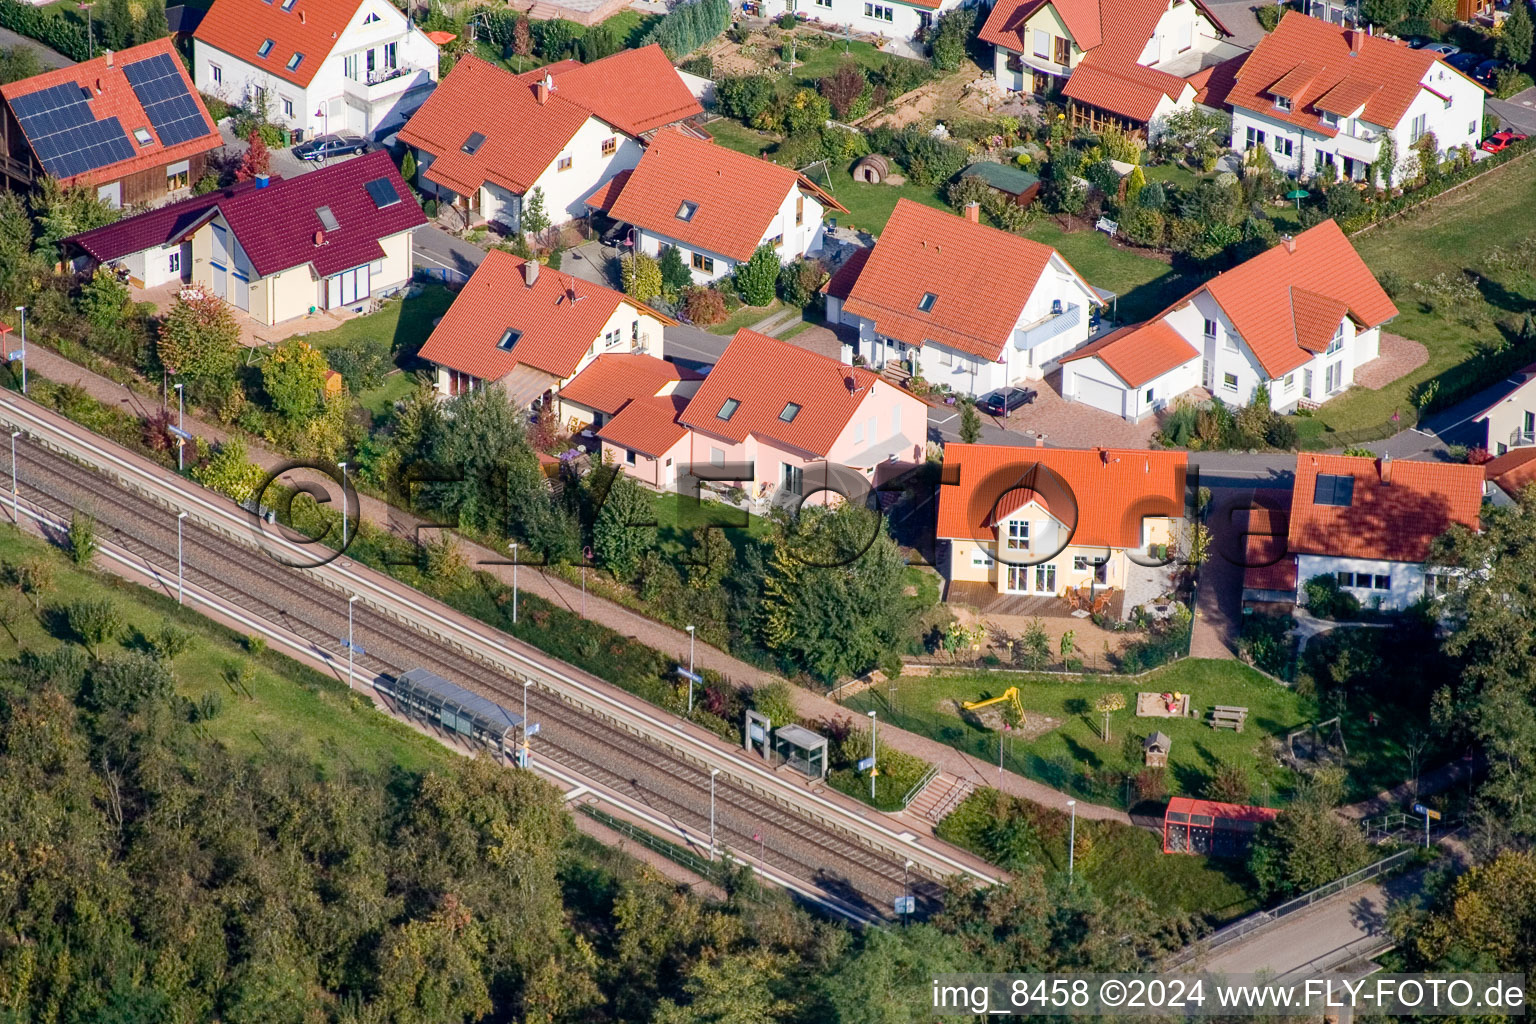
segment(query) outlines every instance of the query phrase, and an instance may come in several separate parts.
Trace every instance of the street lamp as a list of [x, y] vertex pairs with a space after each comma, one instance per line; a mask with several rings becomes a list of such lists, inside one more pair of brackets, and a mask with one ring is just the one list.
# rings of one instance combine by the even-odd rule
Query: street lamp
[[870, 794], [872, 802], [876, 798], [877, 756], [876, 738], [877, 714], [876, 710], [870, 710], [868, 714], [871, 720]]
[[914, 865], [914, 861], [907, 859], [904, 862], [904, 869], [903, 886], [904, 890], [903, 905], [903, 924], [906, 925], [910, 918], [910, 912], [907, 908], [907, 903], [910, 899], [909, 874], [910, 870]]
[[1073, 879], [1075, 864], [1075, 812], [1076, 800], [1070, 798], [1067, 802], [1071, 815], [1069, 838], [1069, 884]]
[[184, 572], [183, 549], [183, 523], [188, 514], [185, 510], [178, 512], [177, 521], [178, 547], [178, 605], [182, 605], [184, 601]]
[[20, 328], [21, 338], [20, 359], [22, 369], [21, 376], [21, 390], [23, 395], [27, 395], [27, 379], [26, 356], [27, 349], [26, 332], [26, 314], [27, 306], [14, 307], [20, 315]]
[[16, 440], [21, 434], [21, 430], [13, 430], [11, 434], [12, 489], [13, 505], [13, 518], [19, 529], [19, 496], [17, 478]]
[[94, 44], [92, 27], [91, 10], [94, 3], [83, 3], [78, 6], [85, 12], [87, 19], [88, 51], [88, 59], [94, 59]]
[[513, 559], [513, 586], [512, 615], [512, 622], [515, 626], [518, 621], [518, 542], [510, 542]]
[[696, 629], [695, 625], [689, 624], [686, 628], [690, 638], [690, 642], [688, 674], [689, 687], [688, 712], [691, 716], [694, 702], [694, 660]]
[[710, 772], [710, 835], [709, 858], [712, 862], [715, 856], [716, 838], [715, 793], [716, 785], [716, 778], [721, 770], [713, 767]]
[[523, 683], [523, 720], [521, 726], [522, 737], [523, 759], [522, 767], [531, 769], [531, 755], [528, 732], [528, 693], [533, 683], [533, 679], [525, 679]]
[[178, 453], [178, 471], [184, 471], [184, 465], [185, 434], [184, 427], [184, 383], [179, 382], [173, 385], [178, 395], [178, 421], [177, 428], [179, 432], [177, 439]]
[[353, 594], [348, 599], [348, 645], [349, 658], [348, 675], [349, 691], [353, 688], [354, 671], [356, 647], [353, 638], [354, 606], [360, 595]]
[[340, 461], [339, 466], [343, 475], [342, 506], [343, 519], [342, 526], [343, 549], [347, 546], [348, 530], [347, 517], [348, 513], [347, 496], [347, 485], [348, 481], [347, 470], [348, 465], [347, 461]]

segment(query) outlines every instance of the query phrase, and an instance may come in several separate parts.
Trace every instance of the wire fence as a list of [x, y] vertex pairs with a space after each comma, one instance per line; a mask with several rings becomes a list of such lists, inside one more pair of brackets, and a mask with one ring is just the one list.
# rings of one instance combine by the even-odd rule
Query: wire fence
[[[687, 848], [659, 837], [631, 823], [590, 805], [581, 803], [579, 810], [608, 828], [642, 845], [704, 879], [722, 887], [726, 886], [730, 879], [732, 862], [728, 852], [720, 861], [711, 861]], [[745, 893], [755, 899], [760, 898], [751, 893]]]

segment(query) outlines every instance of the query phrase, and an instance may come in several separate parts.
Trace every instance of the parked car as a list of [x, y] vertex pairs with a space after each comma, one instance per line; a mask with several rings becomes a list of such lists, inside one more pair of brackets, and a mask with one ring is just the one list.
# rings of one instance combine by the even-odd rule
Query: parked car
[[1423, 48], [1431, 42], [1429, 38], [1421, 36], [1408, 36], [1403, 40], [1410, 48], [1417, 49]]
[[1445, 62], [1462, 73], [1471, 76], [1479, 65], [1485, 62], [1485, 58], [1480, 54], [1462, 51], [1445, 58]]
[[1496, 153], [1502, 151], [1513, 143], [1527, 140], [1526, 135], [1505, 130], [1494, 133], [1482, 142], [1481, 147], [1485, 152]]
[[321, 135], [300, 144], [294, 147], [294, 154], [301, 159], [308, 161], [317, 161], [355, 153], [366, 153], [370, 147], [368, 140], [354, 132], [346, 131]]
[[1494, 86], [1499, 73], [1505, 69], [1512, 66], [1504, 60], [1490, 59], [1479, 63], [1471, 74], [1474, 80], [1490, 88]]
[[1033, 401], [1035, 394], [1034, 390], [1009, 387], [995, 390], [983, 396], [978, 402], [978, 409], [993, 416], [1006, 416], [1015, 410]]
[[1448, 43], [1439, 42], [1427, 44], [1421, 48], [1428, 51], [1433, 52], [1445, 57], [1461, 52], [1459, 47], [1453, 45]]

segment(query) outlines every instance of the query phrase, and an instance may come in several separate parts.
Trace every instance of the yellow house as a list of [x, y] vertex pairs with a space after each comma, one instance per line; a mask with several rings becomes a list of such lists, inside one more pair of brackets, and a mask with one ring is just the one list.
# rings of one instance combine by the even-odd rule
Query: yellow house
[[264, 324], [274, 324], [321, 309], [364, 308], [375, 299], [392, 294], [407, 286], [412, 276], [412, 234], [426, 219], [386, 152], [379, 151], [287, 180], [266, 182], [222, 200], [200, 215], [181, 235], [191, 247], [190, 281]]
[[1187, 455], [1182, 452], [1123, 449], [1069, 449], [947, 444], [935, 535], [940, 542], [940, 564], [949, 582], [949, 599], [985, 605], [1002, 594], [1059, 598], [1084, 587], [1096, 593], [1125, 589], [1137, 567], [1157, 566], [1177, 544], [1185, 506]]

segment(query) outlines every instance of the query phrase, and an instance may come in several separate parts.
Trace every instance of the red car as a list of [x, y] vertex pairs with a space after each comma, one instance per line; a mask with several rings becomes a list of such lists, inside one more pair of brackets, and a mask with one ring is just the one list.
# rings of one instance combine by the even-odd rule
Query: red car
[[1481, 143], [1481, 148], [1485, 151], [1492, 153], [1500, 152], [1513, 143], [1527, 140], [1527, 135], [1506, 131], [1500, 131], [1491, 135]]

